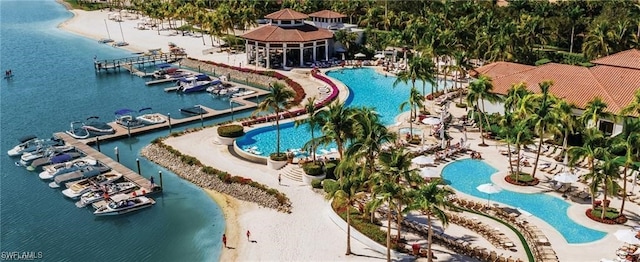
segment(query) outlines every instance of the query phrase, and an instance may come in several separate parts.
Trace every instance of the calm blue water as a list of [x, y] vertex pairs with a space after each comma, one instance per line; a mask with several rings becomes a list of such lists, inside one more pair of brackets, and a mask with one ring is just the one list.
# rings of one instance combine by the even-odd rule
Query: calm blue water
[[[58, 24], [72, 17], [70, 13], [52, 0], [32, 1], [14, 1], [0, 0], [0, 70], [12, 69], [15, 75], [14, 79], [0, 81], [0, 170], [0, 250], [4, 252], [19, 251], [41, 252], [46, 261], [218, 261], [221, 248], [220, 237], [225, 229], [224, 218], [218, 206], [200, 189], [139, 156], [139, 150], [153, 139], [168, 134], [168, 130], [102, 144], [101, 151], [113, 157], [115, 147], [119, 147], [121, 162], [136, 171], [136, 158], [140, 158], [141, 171], [144, 176], [154, 175], [159, 183], [157, 172], [163, 171], [165, 191], [163, 195], [155, 196], [157, 203], [154, 207], [124, 216], [109, 218], [97, 218], [88, 209], [78, 209], [57, 190], [51, 189], [37, 177], [37, 173], [13, 165], [16, 159], [8, 157], [5, 152], [16, 144], [17, 138], [29, 134], [45, 137], [68, 128], [70, 122], [95, 115], [112, 122], [116, 110], [123, 108], [137, 109], [148, 106], [161, 113], [171, 113], [172, 117], [181, 117], [178, 108], [199, 104], [215, 108], [228, 108], [229, 102], [217, 99], [205, 94], [183, 95], [164, 93], [161, 86], [146, 87], [142, 78], [130, 76], [127, 72], [95, 74], [92, 65], [93, 56], [106, 59], [131, 56], [130, 52], [99, 44], [94, 40], [84, 38], [55, 28]], [[250, 112], [236, 112], [236, 117], [247, 116]], [[229, 117], [204, 122], [208, 125]]]
[[[400, 108], [400, 104], [407, 100], [411, 87], [411, 83], [398, 83], [397, 87], [392, 87], [397, 77], [381, 75], [371, 68], [360, 68], [356, 69], [342, 69], [328, 72], [327, 75], [339, 80], [349, 88], [350, 92], [349, 97], [344, 103], [349, 106], [362, 106], [373, 107], [375, 111], [380, 114], [382, 122], [387, 125], [393, 124], [397, 115], [401, 113]], [[248, 147], [256, 147], [266, 156], [276, 151], [276, 130], [272, 126], [259, 129], [253, 130], [245, 135], [243, 139], [237, 141], [238, 145], [243, 148]], [[281, 125], [281, 150], [300, 148], [311, 139], [311, 135], [309, 131], [308, 125], [303, 125], [297, 128], [292, 124]], [[422, 93], [422, 81], [416, 81], [416, 86]], [[424, 92], [430, 93], [432, 88], [428, 83]], [[320, 136], [321, 132], [315, 132], [316, 137]], [[409, 111], [409, 107], [405, 107], [403, 111]]]
[[[606, 236], [606, 233], [588, 228], [576, 223], [567, 216], [568, 202], [556, 197], [541, 193], [535, 194], [524, 194], [506, 190], [502, 190], [501, 192], [491, 195], [491, 201], [497, 201], [515, 207], [519, 207], [535, 216], [544, 220], [552, 226], [562, 234], [568, 243], [573, 244], [592, 242], [601, 239]], [[458, 191], [481, 198], [487, 198], [488, 195], [477, 190], [476, 187], [482, 184], [491, 183], [491, 175], [498, 171], [491, 166], [480, 160], [464, 159], [452, 163], [448, 165], [443, 169], [442, 174], [443, 178], [449, 181], [452, 188]]]

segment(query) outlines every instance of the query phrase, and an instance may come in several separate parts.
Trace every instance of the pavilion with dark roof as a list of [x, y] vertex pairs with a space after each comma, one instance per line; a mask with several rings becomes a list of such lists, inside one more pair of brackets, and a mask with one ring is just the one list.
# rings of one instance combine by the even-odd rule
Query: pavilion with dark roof
[[245, 46], [247, 57], [247, 61], [251, 64], [257, 63], [267, 68], [278, 67], [297, 66], [301, 67], [311, 65], [313, 62], [321, 60], [329, 60], [330, 49], [332, 45], [333, 33], [326, 29], [316, 27], [304, 22], [310, 17], [305, 14], [289, 9], [284, 9], [265, 16], [269, 23], [248, 32], [241, 36], [245, 41]]
[[[614, 114], [619, 114], [622, 109], [632, 101], [635, 91], [640, 89], [640, 50], [632, 49], [590, 61], [596, 66], [590, 67], [577, 66], [554, 63], [549, 63], [538, 66], [533, 66], [507, 62], [496, 62], [474, 69], [479, 74], [489, 76], [492, 80], [494, 93], [506, 95], [509, 88], [513, 85], [525, 81], [528, 90], [535, 92], [540, 92], [538, 84], [549, 79], [554, 83], [549, 91], [556, 96], [563, 98], [572, 103], [580, 110], [576, 113], [581, 114], [589, 101], [596, 97], [600, 97], [608, 105], [607, 110]], [[622, 131], [622, 126], [607, 119], [599, 120], [598, 126], [606, 133], [616, 134]], [[497, 106], [490, 111], [502, 113], [502, 108]]]

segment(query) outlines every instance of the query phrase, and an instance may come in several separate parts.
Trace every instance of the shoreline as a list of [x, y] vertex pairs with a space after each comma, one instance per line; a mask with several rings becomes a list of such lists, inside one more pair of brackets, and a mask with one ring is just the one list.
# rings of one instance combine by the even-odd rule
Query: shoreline
[[231, 197], [217, 191], [200, 187], [220, 208], [222, 210], [225, 220], [225, 230], [224, 232], [227, 236], [227, 246], [232, 248], [225, 248], [223, 247], [220, 253], [219, 261], [237, 261], [238, 257], [239, 243], [239, 237], [235, 236], [241, 236], [240, 227], [238, 220], [238, 216], [241, 211], [236, 209], [242, 209], [242, 203]]
[[[225, 219], [225, 226], [224, 233], [228, 236], [234, 236], [234, 237], [227, 237], [227, 246], [232, 248], [223, 248], [220, 250], [219, 261], [236, 261], [238, 258], [239, 237], [235, 237], [236, 236], [241, 236], [240, 227], [237, 219], [239, 212], [242, 208], [242, 203], [238, 200], [219, 192], [196, 185], [198, 187], [211, 199], [220, 207]], [[73, 8], [70, 4], [62, 0], [56, 0], [56, 2], [64, 6], [66, 10], [72, 13], [72, 17], [64, 21], [57, 26], [59, 29], [76, 34], [89, 39], [99, 40], [100, 38], [94, 35], [88, 34], [80, 30], [75, 30], [68, 26], [77, 21], [80, 17], [78, 10]], [[123, 47], [123, 49], [134, 52], [141, 52], [143, 51], [130, 46]]]

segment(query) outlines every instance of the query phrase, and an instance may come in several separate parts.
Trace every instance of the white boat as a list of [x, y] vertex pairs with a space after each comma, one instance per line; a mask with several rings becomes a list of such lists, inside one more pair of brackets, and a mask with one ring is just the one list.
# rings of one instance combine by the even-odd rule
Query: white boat
[[256, 91], [252, 90], [246, 90], [244, 91], [238, 92], [233, 94], [232, 97], [239, 97], [246, 96], [256, 93]]
[[124, 108], [126, 109], [120, 109], [115, 112], [116, 118], [115, 122], [123, 127], [131, 129], [138, 128], [145, 126], [145, 124], [135, 117], [133, 115], [136, 111], [129, 109]]
[[114, 183], [105, 185], [102, 190], [92, 191], [87, 192], [81, 195], [79, 201], [75, 205], [79, 208], [81, 208], [99, 201], [103, 200], [105, 195], [103, 190], [107, 190], [107, 195], [114, 195], [127, 193], [132, 191], [136, 189], [137, 185], [131, 182], [121, 182], [119, 183]]
[[38, 146], [37, 145], [36, 141], [38, 141], [37, 137], [34, 135], [29, 135], [23, 137], [19, 139], [19, 144], [15, 146], [10, 150], [7, 152], [9, 156], [17, 156], [22, 154], [26, 148], [34, 147]]
[[112, 183], [122, 177], [122, 174], [113, 172], [99, 175], [95, 177], [90, 178], [68, 183], [66, 185], [66, 189], [61, 192], [68, 198], [75, 199], [79, 197], [83, 194], [90, 191], [100, 191], [100, 187], [107, 184]]
[[80, 165], [84, 166], [85, 165], [94, 165], [98, 162], [92, 157], [84, 157], [65, 162], [48, 165], [43, 167], [43, 171], [39, 174], [39, 178], [46, 180], [51, 179], [57, 174], [62, 174], [61, 172], [67, 170], [70, 172], [74, 170], [69, 170], [71, 167]]
[[94, 215], [98, 216], [117, 215], [123, 214], [131, 212], [152, 206], [156, 202], [150, 198], [143, 196], [132, 197], [125, 194], [119, 194], [113, 196], [108, 200], [106, 204], [99, 207], [94, 211]]
[[23, 166], [28, 167], [33, 162], [38, 159], [45, 158], [49, 158], [63, 152], [67, 152], [75, 149], [75, 146], [65, 145], [63, 146], [52, 146], [44, 148], [41, 148], [35, 151], [31, 152], [23, 153], [19, 163]]
[[[148, 114], [143, 114], [138, 116], [137, 118], [138, 120], [146, 125], [150, 125], [159, 124], [163, 123], [167, 121], [167, 118], [161, 114], [157, 113], [146, 113]], [[145, 111], [149, 111], [152, 109], [148, 107], [147, 108], [143, 108], [138, 111], [138, 113], [141, 113]]]

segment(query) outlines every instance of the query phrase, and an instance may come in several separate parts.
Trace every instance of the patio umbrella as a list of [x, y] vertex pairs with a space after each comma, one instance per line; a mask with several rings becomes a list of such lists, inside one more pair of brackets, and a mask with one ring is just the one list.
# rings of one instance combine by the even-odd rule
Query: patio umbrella
[[362, 58], [366, 57], [366, 55], [362, 53], [358, 53], [353, 56], [357, 58]]
[[431, 117], [427, 117], [429, 118], [425, 118], [421, 121], [423, 124], [430, 125], [436, 125], [441, 123], [441, 120], [439, 118]]
[[385, 55], [383, 54], [377, 54], [373, 57], [380, 59], [385, 58]]
[[416, 157], [411, 160], [412, 163], [419, 165], [434, 164], [434, 159], [435, 158], [422, 155], [417, 157]]
[[440, 174], [436, 172], [436, 171], [430, 168], [422, 167], [424, 168], [420, 168], [420, 176], [424, 178], [439, 178], [440, 176]]
[[640, 244], [640, 240], [636, 236], [639, 232], [634, 230], [628, 229], [622, 229], [624, 230], [620, 230], [616, 231], [614, 235], [615, 235], [618, 240], [625, 242], [629, 244], [636, 245]]
[[578, 176], [574, 174], [566, 172], [562, 172], [554, 176], [553, 179], [554, 180], [558, 182], [565, 183], [573, 183], [578, 181]]
[[488, 206], [490, 202], [490, 195], [492, 194], [499, 193], [503, 189], [499, 187], [498, 186], [491, 183], [485, 183], [487, 184], [482, 184], [475, 188], [481, 192], [488, 194]]

